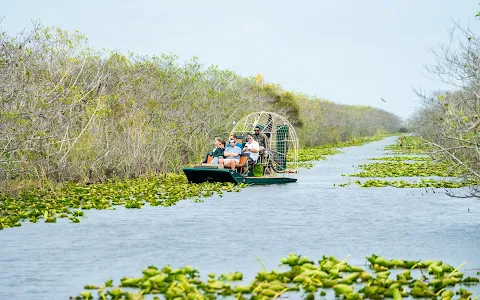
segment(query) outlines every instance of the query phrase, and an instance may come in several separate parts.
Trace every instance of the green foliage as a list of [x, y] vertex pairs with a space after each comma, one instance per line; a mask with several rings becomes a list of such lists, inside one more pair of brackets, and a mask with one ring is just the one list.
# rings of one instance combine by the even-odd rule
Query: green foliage
[[427, 176], [455, 177], [462, 173], [457, 168], [455, 171], [454, 166], [444, 163], [434, 163], [430, 162], [408, 163], [400, 161], [395, 162], [374, 163], [368, 164], [363, 164], [358, 166], [365, 171], [350, 175], [354, 177], [384, 177]]
[[296, 94], [300, 109], [300, 115], [303, 121], [304, 125], [298, 132], [301, 143], [305, 146], [309, 147], [333, 143], [345, 142], [359, 138], [396, 133], [400, 127], [401, 121], [398, 117], [388, 112], [370, 107], [337, 104], [329, 101], [315, 98], [300, 94]]
[[300, 108], [296, 100], [296, 97], [294, 93], [286, 91], [283, 91], [279, 85], [271, 84], [266, 84], [260, 87], [262, 92], [267, 94], [272, 100], [269, 105], [272, 110], [278, 112], [286, 117], [292, 125], [298, 127], [302, 127], [303, 123], [300, 117]]
[[410, 182], [403, 180], [386, 180], [370, 179], [362, 182], [359, 180], [354, 181], [362, 187], [385, 187], [390, 186], [398, 188], [459, 188], [475, 184], [475, 182], [464, 181], [454, 180], [448, 180], [428, 179], [422, 178], [418, 181]]
[[[341, 261], [332, 256], [323, 256], [317, 263], [304, 256], [291, 254], [281, 260], [285, 270], [260, 270], [250, 283], [233, 283], [243, 279], [243, 274], [239, 272], [223, 274], [216, 279], [214, 273], [209, 274], [203, 281], [199, 270], [190, 266], [173, 269], [169, 266], [161, 268], [150, 266], [138, 277], [125, 277], [120, 279], [120, 285], [106, 292], [114, 299], [142, 299], [143, 295], [160, 294], [166, 299], [212, 299], [230, 297], [240, 299], [275, 299], [284, 293], [287, 298], [301, 292], [306, 299], [314, 299], [317, 292], [324, 297], [329, 291], [337, 297], [348, 299], [374, 299], [411, 297], [434, 298], [441, 293], [443, 299], [449, 299], [456, 294], [465, 300], [473, 294], [463, 288], [457, 289], [457, 285], [470, 284], [478, 284], [478, 277], [468, 277], [462, 280], [463, 274], [456, 269], [442, 261], [426, 260], [417, 260], [389, 259], [373, 254], [366, 259], [370, 263], [363, 267], [348, 264], [345, 259]], [[101, 287], [88, 285], [84, 289], [98, 289], [98, 299], [102, 299], [106, 286]], [[91, 292], [82, 292], [74, 299], [84, 299], [91, 296]], [[412, 276], [411, 269], [420, 270], [417, 278]], [[390, 269], [397, 269], [394, 278]]]
[[302, 148], [299, 150], [298, 157], [298, 162], [315, 161], [322, 160], [326, 159], [325, 155], [331, 155], [335, 154], [340, 153], [340, 151], [334, 148], [327, 147], [323, 146], [320, 146], [316, 147], [306, 148]]
[[[87, 183], [104, 182], [112, 178], [129, 178], [158, 173], [177, 172], [186, 164], [197, 162], [208, 151], [214, 136], [226, 138], [234, 121], [253, 111], [268, 110], [284, 115], [296, 126], [303, 145], [311, 147], [347, 141], [384, 132], [393, 132], [398, 118], [383, 111], [367, 107], [341, 105], [288, 91], [275, 84], [257, 84], [254, 79], [241, 76], [230, 70], [222, 70], [215, 66], [205, 66], [196, 56], [184, 63], [180, 63], [177, 54], [165, 54], [150, 57], [91, 48], [85, 36], [76, 31], [72, 33], [56, 28], [50, 28], [35, 24], [32, 29], [12, 38], [4, 32], [0, 34], [0, 131], [0, 187], [5, 191], [14, 191], [32, 181], [39, 184], [68, 182]], [[303, 159], [320, 159], [322, 154], [304, 154]], [[141, 203], [131, 202], [127, 207], [140, 207]]]
[[368, 160], [374, 160], [393, 161], [431, 161], [432, 159], [432, 157], [423, 155], [415, 156], [409, 156], [405, 155], [403, 156], [391, 156], [383, 157], [371, 158]]
[[83, 185], [72, 183], [67, 183], [62, 186], [58, 185], [54, 190], [31, 190], [22, 192], [16, 197], [0, 194], [0, 229], [18, 226], [25, 220], [36, 221], [43, 218], [46, 222], [53, 223], [57, 221], [55, 217], [65, 214], [74, 223], [79, 223], [84, 214], [84, 210], [95, 209], [112, 209], [116, 205], [123, 205], [127, 208], [140, 208], [147, 204], [154, 206], [171, 206], [184, 199], [199, 199], [217, 194], [221, 196], [224, 192], [239, 191], [244, 185], [235, 186], [230, 183], [217, 183], [189, 184], [185, 176], [171, 173], [159, 176], [143, 177], [99, 184]]
[[[377, 163], [363, 164], [358, 167], [364, 171], [348, 176], [355, 177], [425, 177], [429, 176], [450, 177], [457, 177], [464, 172], [463, 167], [456, 166], [450, 162], [441, 161], [441, 162], [432, 161], [432, 157], [424, 155], [404, 155], [400, 156], [393, 156], [374, 158], [369, 159], [375, 161], [382, 160], [386, 162]], [[392, 181], [388, 180], [370, 179], [365, 181], [355, 180], [354, 183], [358, 184], [362, 187], [382, 187], [391, 186], [399, 188], [424, 188], [428, 187], [437, 188], [458, 188], [477, 184], [477, 182], [471, 180], [431, 179], [421, 178], [420, 181], [409, 182], [404, 180], [396, 180]], [[418, 137], [403, 136], [396, 139], [396, 143], [385, 147], [395, 153], [424, 153], [428, 152], [430, 148], [423, 143]], [[349, 185], [353, 182], [349, 181], [338, 185], [344, 187]]]
[[[298, 161], [301, 162], [324, 160], [326, 155], [332, 155], [342, 152], [336, 148], [341, 148], [353, 146], [359, 146], [364, 144], [382, 139], [385, 136], [375, 136], [373, 137], [369, 137], [357, 138], [344, 142], [332, 143], [319, 146], [311, 147], [306, 147], [299, 149], [298, 157]], [[287, 161], [291, 161], [291, 157], [287, 157]]]
[[385, 149], [390, 151], [394, 153], [407, 154], [425, 154], [431, 152], [432, 148], [428, 144], [423, 141], [417, 136], [401, 136], [396, 139], [396, 144], [386, 146]]

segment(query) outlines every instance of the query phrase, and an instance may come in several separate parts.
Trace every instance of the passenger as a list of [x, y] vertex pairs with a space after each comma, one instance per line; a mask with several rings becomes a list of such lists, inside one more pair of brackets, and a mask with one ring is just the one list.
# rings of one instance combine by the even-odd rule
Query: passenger
[[267, 138], [266, 134], [262, 133], [261, 134], [261, 130], [259, 126], [256, 126], [254, 130], [254, 134], [253, 137], [255, 140], [259, 145], [260, 153], [263, 153], [267, 146]]
[[215, 141], [217, 147], [215, 149], [212, 154], [213, 158], [212, 164], [218, 164], [219, 162], [219, 157], [223, 157], [224, 155], [225, 148], [226, 142], [223, 140], [219, 138], [216, 138]]
[[214, 140], [214, 146], [213, 150], [207, 153], [205, 157], [201, 162], [202, 163], [206, 163], [208, 162], [208, 158], [209, 156], [213, 156], [213, 152], [218, 148], [218, 141], [216, 140], [222, 140], [218, 137], [215, 137]]
[[258, 142], [255, 141], [253, 134], [248, 134], [247, 137], [247, 142], [244, 147], [242, 151], [244, 153], [248, 153], [251, 160], [255, 163], [256, 163], [259, 157], [259, 152], [260, 150]]
[[237, 141], [237, 137], [235, 133], [233, 133], [229, 138], [229, 139], [233, 139], [231, 138], [235, 139], [236, 143], [236, 147], [237, 145], [240, 149], [242, 148], [242, 144], [238, 142]]
[[226, 166], [230, 166], [231, 169], [234, 170], [237, 163], [239, 163], [240, 159], [240, 154], [242, 153], [242, 149], [240, 147], [236, 146], [236, 139], [232, 138], [231, 137], [229, 145], [225, 148], [224, 155], [225, 158], [220, 158], [219, 160], [219, 164], [223, 164]]

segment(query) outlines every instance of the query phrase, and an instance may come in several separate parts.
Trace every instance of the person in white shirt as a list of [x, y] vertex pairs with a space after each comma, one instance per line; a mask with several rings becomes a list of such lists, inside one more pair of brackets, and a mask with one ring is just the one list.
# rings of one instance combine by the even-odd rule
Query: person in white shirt
[[258, 142], [255, 141], [254, 138], [252, 134], [248, 134], [247, 137], [247, 142], [242, 150], [242, 153], [248, 153], [251, 160], [255, 163], [256, 163], [259, 157], [259, 153], [260, 149]]

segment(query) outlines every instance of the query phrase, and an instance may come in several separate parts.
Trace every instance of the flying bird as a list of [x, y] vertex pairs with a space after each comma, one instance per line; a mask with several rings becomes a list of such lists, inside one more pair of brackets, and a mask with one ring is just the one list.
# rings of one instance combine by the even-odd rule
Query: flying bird
[[387, 101], [382, 98], [380, 99], [384, 102], [385, 102]]

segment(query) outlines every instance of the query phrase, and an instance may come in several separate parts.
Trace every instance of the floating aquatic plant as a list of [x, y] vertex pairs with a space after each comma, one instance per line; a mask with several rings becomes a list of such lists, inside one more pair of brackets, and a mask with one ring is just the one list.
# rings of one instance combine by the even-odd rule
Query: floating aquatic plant
[[[333, 144], [327, 144], [319, 146], [311, 147], [306, 147], [299, 149], [298, 156], [298, 162], [315, 161], [322, 160], [326, 159], [326, 156], [341, 153], [341, 151], [337, 149], [341, 148], [353, 146], [359, 146], [371, 142], [380, 140], [386, 136], [379, 135], [374, 137], [364, 138], [352, 139], [346, 142], [342, 142]], [[287, 161], [291, 161], [291, 157], [287, 157]]]
[[[433, 162], [431, 157], [424, 155], [420, 156], [405, 155], [401, 156], [393, 156], [372, 158], [370, 160], [385, 161], [374, 163], [358, 165], [362, 171], [354, 174], [350, 174], [351, 177], [371, 177], [375, 178], [396, 177], [428, 177], [432, 176], [445, 177], [456, 177], [462, 174], [463, 171], [458, 168], [443, 162]], [[383, 187], [390, 186], [400, 188], [459, 188], [476, 184], [475, 182], [462, 180], [421, 178], [419, 181], [391, 180], [370, 179], [365, 181], [355, 180], [354, 183], [360, 184], [360, 187]], [[414, 153], [422, 154], [427, 152], [428, 148], [423, 144], [419, 138], [415, 137], [404, 136], [397, 139], [396, 144], [388, 146], [386, 148], [400, 152], [409, 154]], [[349, 182], [335, 185], [344, 187], [351, 184], [350, 180]]]
[[[408, 182], [404, 180], [387, 180], [371, 179], [364, 181], [357, 180], [354, 182], [358, 184], [362, 187], [385, 187], [390, 186], [398, 188], [459, 188], [472, 185], [475, 182], [461, 181], [448, 180], [426, 179], [422, 178], [418, 181]], [[349, 185], [347, 184], [340, 184], [340, 186]]]
[[[389, 259], [373, 254], [367, 258], [369, 264], [363, 267], [347, 264], [347, 258], [339, 260], [332, 256], [323, 256], [317, 263], [305, 256], [291, 254], [281, 260], [283, 270], [260, 270], [250, 283], [241, 282], [233, 283], [243, 279], [243, 274], [239, 272], [223, 274], [217, 277], [213, 272], [206, 279], [202, 279], [198, 270], [191, 267], [172, 269], [169, 265], [160, 269], [154, 266], [144, 269], [141, 276], [133, 278], [121, 278], [119, 287], [103, 285], [102, 287], [87, 285], [85, 289], [97, 289], [97, 299], [143, 299], [143, 295], [151, 294], [155, 295], [153, 299], [160, 299], [158, 294], [167, 299], [215, 299], [219, 297], [233, 297], [240, 299], [274, 299], [284, 294], [302, 293], [305, 299], [314, 299], [316, 295], [325, 296], [331, 293], [346, 299], [374, 299], [412, 297], [452, 299], [457, 294], [462, 300], [471, 297], [472, 293], [463, 288], [456, 289], [456, 285], [466, 285], [477, 284], [479, 280], [475, 277], [465, 277], [459, 270], [465, 263], [456, 268], [442, 261]], [[72, 299], [91, 299], [92, 292], [82, 292]], [[420, 270], [418, 279], [412, 275], [412, 270]], [[390, 270], [396, 269], [395, 276]]]
[[332, 155], [342, 152], [335, 148], [319, 147], [312, 147], [310, 148], [301, 148], [298, 153], [298, 161], [301, 162], [312, 161], [325, 160], [327, 155]]
[[418, 176], [422, 177], [427, 176], [453, 177], [461, 174], [458, 169], [453, 169], [452, 166], [445, 163], [420, 162], [414, 163], [408, 163], [400, 161], [396, 162], [389, 162], [365, 164], [359, 165], [359, 168], [364, 169], [361, 172], [349, 175], [353, 177], [414, 177]]
[[42, 219], [48, 223], [56, 223], [58, 218], [67, 218], [74, 223], [79, 223], [84, 214], [84, 210], [95, 209], [112, 209], [116, 205], [122, 205], [130, 209], [140, 208], [147, 204], [154, 206], [171, 206], [184, 199], [198, 199], [208, 197], [217, 194], [221, 196], [223, 192], [239, 191], [245, 184], [235, 185], [228, 183], [213, 183], [189, 184], [185, 176], [178, 174], [165, 174], [161, 176], [146, 177], [88, 185], [69, 183], [58, 187], [53, 191], [33, 190], [21, 193], [17, 198], [0, 193], [0, 229], [21, 226], [21, 222], [28, 220], [34, 223]]
[[424, 143], [419, 137], [415, 136], [401, 136], [396, 139], [395, 144], [389, 145], [384, 147], [385, 150], [388, 150], [394, 153], [409, 154], [426, 154], [431, 151], [431, 147]]
[[429, 161], [433, 160], [432, 157], [424, 155], [410, 156], [405, 155], [401, 156], [391, 156], [379, 157], [371, 158], [368, 160], [373, 160], [392, 161]]
[[310, 162], [299, 162], [298, 165], [299, 168], [304, 168], [308, 169], [312, 168], [314, 164]]

